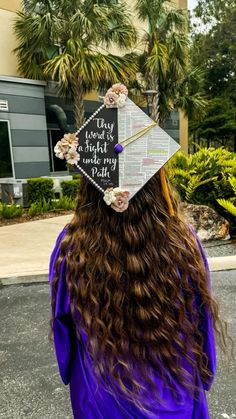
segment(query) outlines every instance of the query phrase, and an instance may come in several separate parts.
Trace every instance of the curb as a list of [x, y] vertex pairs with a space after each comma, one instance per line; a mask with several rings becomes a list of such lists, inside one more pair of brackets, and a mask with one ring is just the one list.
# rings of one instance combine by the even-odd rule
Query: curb
[[16, 285], [20, 285], [22, 284], [27, 285], [39, 283], [48, 282], [48, 274], [47, 272], [45, 273], [38, 274], [32, 275], [21, 275], [17, 276], [7, 277], [0, 278], [0, 286]]
[[[18, 275], [0, 278], [0, 286], [17, 285], [23, 284], [26, 285], [48, 282], [48, 271], [44, 271], [39, 274], [23, 275]], [[218, 272], [236, 270], [236, 255], [234, 256], [220, 257], [216, 257], [208, 258], [209, 267], [211, 272]]]
[[232, 255], [234, 256], [215, 257], [208, 258], [209, 267], [211, 272], [221, 271], [236, 270], [236, 255]]

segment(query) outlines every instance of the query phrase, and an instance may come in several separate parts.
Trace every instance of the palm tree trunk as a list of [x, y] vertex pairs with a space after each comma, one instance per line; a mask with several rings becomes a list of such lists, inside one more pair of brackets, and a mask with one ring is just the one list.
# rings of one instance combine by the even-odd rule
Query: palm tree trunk
[[156, 83], [156, 87], [155, 90], [157, 90], [157, 93], [153, 96], [152, 107], [151, 117], [155, 122], [159, 123], [160, 121], [159, 103], [159, 90], [158, 83]]
[[83, 98], [84, 94], [82, 86], [77, 79], [75, 86], [74, 90], [73, 88], [74, 109], [74, 113], [76, 128], [78, 129], [82, 126], [85, 121], [85, 116], [84, 103]]
[[153, 95], [151, 109], [150, 116], [155, 122], [159, 123], [160, 119], [159, 98], [159, 90], [158, 77], [155, 73], [148, 71], [146, 72], [147, 88], [148, 90], [152, 90], [157, 92], [157, 93]]

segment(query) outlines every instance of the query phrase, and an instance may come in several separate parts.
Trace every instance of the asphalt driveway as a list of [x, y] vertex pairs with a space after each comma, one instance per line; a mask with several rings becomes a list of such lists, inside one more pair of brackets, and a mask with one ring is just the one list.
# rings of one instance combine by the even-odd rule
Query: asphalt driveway
[[[58, 373], [53, 350], [48, 341], [49, 321], [49, 288], [47, 283], [42, 284], [20, 285], [5, 286], [0, 289], [0, 305], [1, 309], [0, 326], [0, 419], [72, 419], [68, 390], [61, 382]], [[225, 357], [218, 353], [218, 373], [216, 382], [208, 398], [212, 419], [231, 419], [236, 418], [236, 365], [232, 363], [227, 368]], [[236, 271], [227, 271], [212, 273], [212, 283], [215, 294], [220, 302], [222, 317], [227, 320], [230, 333], [236, 343]]]

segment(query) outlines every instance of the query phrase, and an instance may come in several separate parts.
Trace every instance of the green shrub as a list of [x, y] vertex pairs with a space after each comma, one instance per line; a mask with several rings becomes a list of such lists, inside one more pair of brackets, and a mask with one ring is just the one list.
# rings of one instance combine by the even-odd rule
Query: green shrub
[[233, 216], [236, 217], [236, 205], [234, 205], [234, 203], [230, 200], [218, 199], [217, 202], [228, 212]]
[[34, 216], [47, 212], [51, 210], [53, 205], [52, 202], [53, 201], [48, 201], [45, 199], [43, 199], [37, 202], [33, 202], [30, 206], [30, 207], [28, 211], [29, 215]]
[[44, 178], [33, 178], [27, 180], [27, 191], [28, 201], [29, 205], [36, 202], [40, 202], [44, 200], [49, 201], [54, 198], [53, 185], [53, 181], [52, 179]]
[[29, 215], [34, 216], [47, 212], [52, 211], [64, 210], [68, 211], [69, 210], [75, 210], [75, 200], [71, 198], [65, 196], [61, 196], [59, 200], [55, 200], [47, 201], [44, 199], [40, 201], [32, 203], [29, 208], [28, 211]]
[[80, 180], [81, 178], [81, 174], [79, 173], [74, 173], [73, 176], [73, 180]]
[[4, 203], [1, 203], [0, 206], [0, 217], [2, 218], [9, 219], [16, 218], [22, 216], [23, 212], [23, 208], [21, 206], [14, 204], [9, 205]]
[[[218, 204], [226, 210], [231, 216], [236, 217], [236, 178], [235, 176], [231, 176], [233, 177], [229, 178], [229, 182], [232, 188], [232, 190], [233, 196], [229, 199], [228, 200], [222, 199], [217, 199]], [[235, 222], [235, 227], [236, 225], [236, 220]]]
[[75, 199], [78, 193], [80, 182], [79, 178], [74, 180], [61, 181], [62, 195], [65, 196], [66, 196], [70, 198]]
[[76, 205], [75, 200], [69, 197], [65, 196], [61, 196], [59, 200], [54, 200], [52, 203], [54, 211], [55, 210], [75, 210]]
[[[230, 222], [231, 228], [235, 229], [236, 223], [232, 205], [235, 205], [236, 187], [236, 154], [228, 151], [222, 147], [216, 149], [210, 148], [200, 148], [194, 155], [188, 155], [182, 152], [176, 153], [168, 164], [168, 172], [170, 180], [175, 186], [184, 201], [196, 204], [206, 205], [213, 208]], [[226, 200], [230, 205], [225, 204]]]

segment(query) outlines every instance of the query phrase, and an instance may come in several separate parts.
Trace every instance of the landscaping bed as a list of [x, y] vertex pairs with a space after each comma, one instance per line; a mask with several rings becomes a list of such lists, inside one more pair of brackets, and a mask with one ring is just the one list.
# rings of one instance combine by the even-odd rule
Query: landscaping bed
[[72, 215], [74, 211], [68, 211], [63, 210], [59, 211], [51, 211], [33, 216], [29, 214], [25, 213], [20, 217], [12, 218], [13, 219], [0, 218], [0, 227], [16, 224], [27, 222], [34, 221], [56, 217], [66, 215]]

